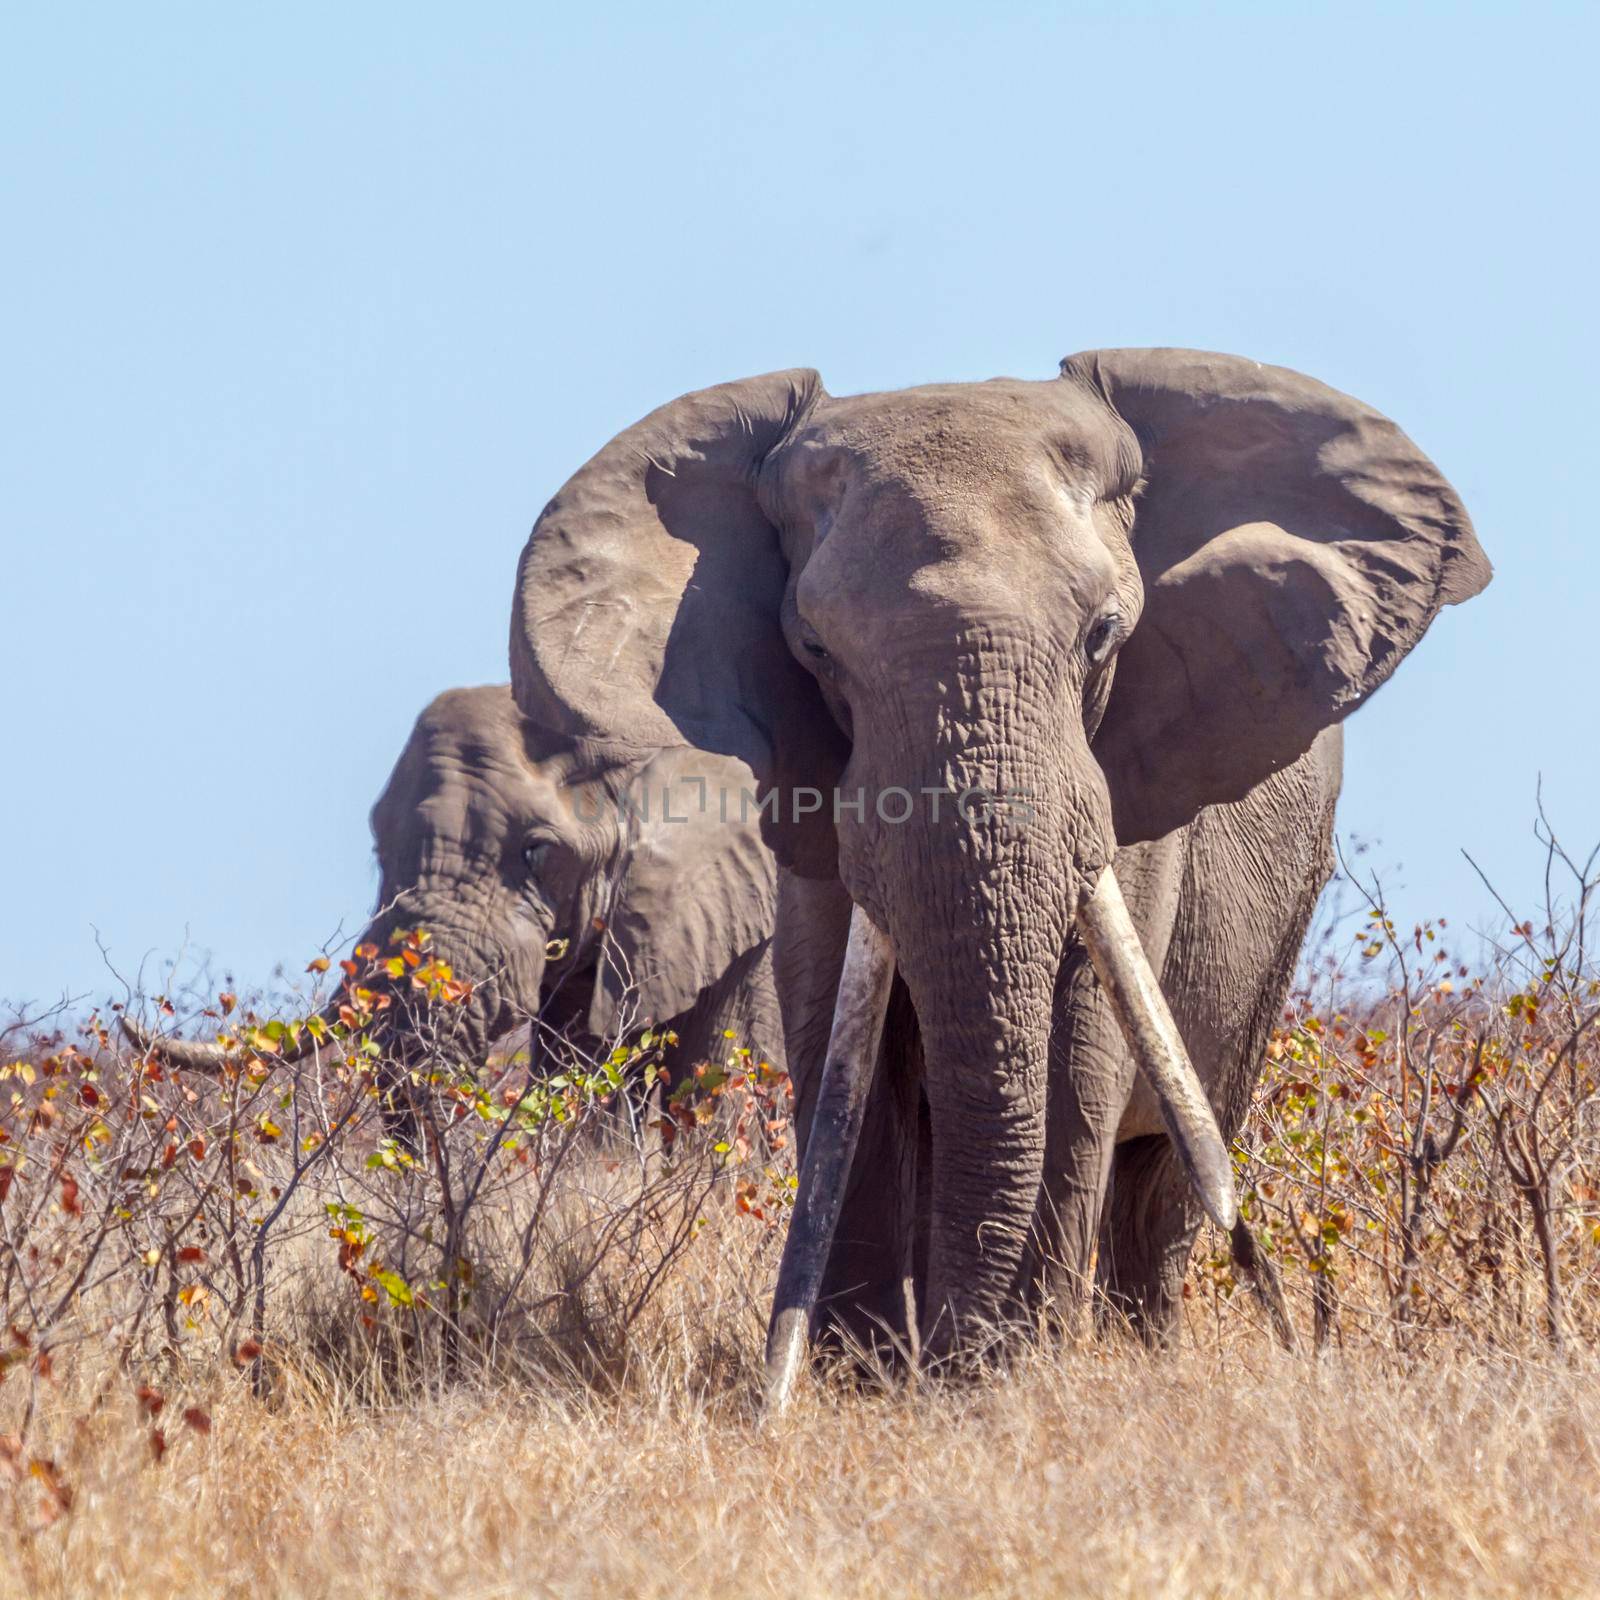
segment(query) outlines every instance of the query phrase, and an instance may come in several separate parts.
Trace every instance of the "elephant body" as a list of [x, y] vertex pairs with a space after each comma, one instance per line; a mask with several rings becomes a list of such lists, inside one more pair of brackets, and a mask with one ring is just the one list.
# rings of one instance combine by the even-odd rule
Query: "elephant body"
[[[1326, 866], [1341, 722], [1387, 680], [1444, 606], [1470, 599], [1491, 576], [1464, 507], [1435, 465], [1387, 417], [1301, 374], [1236, 357], [1158, 348], [1084, 352], [1043, 383], [1009, 379], [834, 398], [809, 369], [770, 374], [682, 396], [625, 430], [572, 476], [539, 517], [520, 561], [510, 640], [513, 692], [521, 712], [597, 762], [640, 747], [702, 752], [755, 782], [763, 836], [782, 868], [774, 959], [808, 1146], [775, 1302], [768, 1375], [781, 1398], [820, 1291], [836, 1317], [902, 1328], [931, 1360], [965, 1360], [1062, 1282], [1081, 1292], [1095, 1259], [1112, 1295], [1155, 1332], [1166, 1329], [1195, 1223], [1175, 1162], [1209, 1215], [1228, 1228], [1237, 1219], [1227, 1146]], [[1157, 1098], [1133, 1087], [1134, 1062]]]

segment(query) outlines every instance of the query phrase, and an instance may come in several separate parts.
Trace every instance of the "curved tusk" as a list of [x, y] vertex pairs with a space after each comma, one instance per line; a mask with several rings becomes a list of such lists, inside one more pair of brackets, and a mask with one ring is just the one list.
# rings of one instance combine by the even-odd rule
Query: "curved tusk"
[[766, 1344], [766, 1413], [777, 1414], [786, 1406], [808, 1346], [811, 1325], [863, 1119], [866, 1100], [878, 1054], [895, 966], [892, 944], [859, 906], [853, 908], [828, 1048], [794, 1209], [781, 1261]]
[[1124, 1037], [1138, 1065], [1155, 1089], [1166, 1126], [1208, 1216], [1227, 1233], [1238, 1219], [1232, 1165], [1213, 1112], [1146, 955], [1112, 869], [1107, 866], [1091, 894], [1080, 901], [1077, 925], [1101, 984], [1109, 998]]
[[[140, 1053], [182, 1070], [217, 1075], [230, 1063], [237, 1065], [247, 1061], [251, 1055], [247, 1049], [231, 1055], [215, 1042], [181, 1040], [154, 1035], [124, 1016], [121, 1020], [122, 1031]], [[318, 1048], [317, 1039], [307, 1031], [298, 1047], [288, 1050], [273, 1060], [276, 1066], [294, 1065]], [[338, 1015], [336, 1008], [330, 1006], [321, 1013], [325, 1021]], [[329, 1040], [326, 1047], [336, 1054], [342, 1054], [338, 1041]]]
[[156, 1037], [125, 1016], [121, 1020], [121, 1029], [139, 1052], [180, 1069], [214, 1074], [220, 1071], [228, 1059], [227, 1054], [219, 1044]]

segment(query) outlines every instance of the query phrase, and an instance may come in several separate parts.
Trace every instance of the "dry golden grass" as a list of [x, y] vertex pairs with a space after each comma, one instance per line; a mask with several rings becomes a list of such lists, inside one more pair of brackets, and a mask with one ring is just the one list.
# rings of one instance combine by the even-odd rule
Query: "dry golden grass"
[[76, 1504], [49, 1530], [6, 1540], [0, 1592], [9, 1595], [361, 1596], [684, 1595], [1580, 1595], [1600, 1588], [1600, 1390], [1595, 1363], [1456, 1356], [1402, 1372], [1369, 1356], [1289, 1357], [1258, 1343], [1228, 1352], [1195, 1347], [1158, 1359], [1122, 1347], [1031, 1358], [972, 1391], [870, 1396], [813, 1386], [778, 1426], [754, 1426], [744, 1391], [703, 1403], [641, 1383], [619, 1401], [472, 1390], [380, 1411], [302, 1392], [277, 1411], [260, 1407], [238, 1383], [212, 1399], [209, 1436], [178, 1428], [164, 1462], [152, 1464], [124, 1403], [83, 1426], [71, 1448]]
[[1203, 1237], [1190, 1269], [1179, 1348], [1153, 1356], [1115, 1333], [1073, 1345], [1021, 1340], [1009, 1366], [963, 1386], [811, 1376], [783, 1419], [758, 1421], [761, 1333], [792, 1183], [780, 1077], [734, 1053], [639, 1144], [618, 1136], [609, 1077], [547, 1095], [531, 1064], [426, 1078], [427, 1135], [413, 1161], [387, 1140], [369, 1067], [289, 1069], [265, 1046], [211, 1085], [153, 1069], [96, 1024], [0, 1070], [0, 1596], [1069, 1596], [1600, 1595], [1600, 981], [1577, 924], [1514, 930], [1527, 949], [1473, 983], [1424, 926], [1408, 937], [1374, 912], [1363, 949], [1392, 952], [1397, 978], [1363, 1010], [1298, 1002], [1277, 1034], [1236, 1158], [1245, 1214], [1283, 1287], [1299, 1350], [1282, 1351], [1217, 1235]]

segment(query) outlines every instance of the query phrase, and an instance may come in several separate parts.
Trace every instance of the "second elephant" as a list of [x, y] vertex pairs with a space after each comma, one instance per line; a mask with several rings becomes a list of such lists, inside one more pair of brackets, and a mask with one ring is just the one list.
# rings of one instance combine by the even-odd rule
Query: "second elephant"
[[[718, 756], [680, 749], [587, 754], [520, 715], [507, 684], [447, 690], [423, 710], [370, 817], [380, 874], [376, 911], [357, 943], [387, 954], [397, 934], [426, 928], [430, 952], [473, 986], [464, 1005], [427, 1012], [428, 1040], [413, 1037], [413, 1010], [403, 1002], [384, 1012], [379, 1036], [389, 1059], [400, 1065], [435, 1041], [433, 1031], [448, 1023], [450, 1048], [468, 1060], [482, 1060], [492, 1041], [533, 1020], [546, 1038], [559, 1034], [586, 1052], [651, 1025], [678, 1035], [666, 1063], [675, 1076], [696, 1063], [725, 1057], [730, 1034], [781, 1070], [785, 1054], [770, 962], [776, 871], [754, 820], [708, 812], [740, 775]], [[180, 1064], [209, 1068], [221, 1057], [216, 1045], [165, 1041], [161, 1050]]]

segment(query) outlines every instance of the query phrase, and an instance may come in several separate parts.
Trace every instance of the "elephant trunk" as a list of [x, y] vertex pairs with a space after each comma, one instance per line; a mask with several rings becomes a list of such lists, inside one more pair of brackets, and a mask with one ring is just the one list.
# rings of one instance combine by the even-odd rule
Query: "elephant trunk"
[[[420, 954], [430, 967], [442, 963], [454, 977], [472, 985], [466, 997], [439, 1004], [436, 990], [425, 978], [418, 981], [409, 966], [395, 978], [382, 971], [371, 987], [391, 1001], [378, 1015], [372, 1029], [388, 1053], [402, 1061], [415, 1061], [440, 1048], [467, 1062], [481, 1060], [494, 1036], [506, 1025], [511, 1006], [525, 989], [505, 968], [504, 956], [494, 942], [461, 927], [461, 893], [452, 887], [433, 909], [413, 890], [405, 907], [375, 918], [360, 940], [389, 955], [412, 929], [425, 929], [430, 939]], [[536, 1011], [541, 966], [533, 979], [531, 1011]]]
[[1013, 717], [1010, 738], [992, 742], [970, 741], [946, 758], [927, 785], [961, 797], [952, 814], [880, 830], [875, 857], [885, 870], [877, 880], [900, 968], [920, 1022], [932, 1140], [927, 1267], [919, 1316], [922, 1351], [931, 1359], [978, 1359], [1019, 1307], [1045, 1161], [1047, 1071], [1055, 981], [1078, 897], [1110, 856], [1110, 824], [1102, 786], [1048, 758], [1046, 740], [1025, 737]]
[[939, 936], [902, 963], [921, 1026], [932, 1137], [928, 1270], [920, 1312], [922, 1349], [935, 1360], [954, 1355], [975, 1359], [1000, 1336], [1002, 1324], [1016, 1309], [1043, 1172], [1047, 1067], [1052, 987], [1062, 941], [1051, 921], [1028, 931], [1004, 900], [989, 907], [970, 907], [966, 916], [934, 910]]

